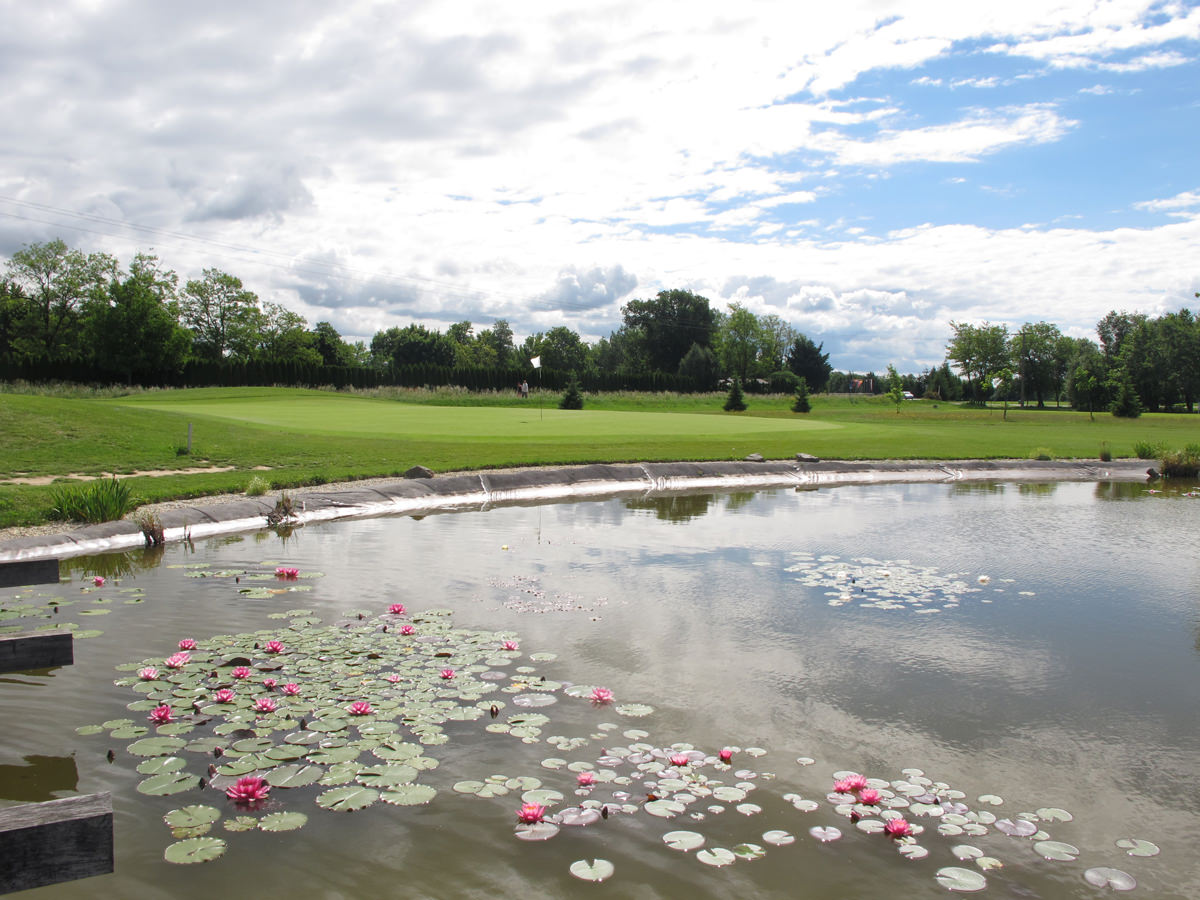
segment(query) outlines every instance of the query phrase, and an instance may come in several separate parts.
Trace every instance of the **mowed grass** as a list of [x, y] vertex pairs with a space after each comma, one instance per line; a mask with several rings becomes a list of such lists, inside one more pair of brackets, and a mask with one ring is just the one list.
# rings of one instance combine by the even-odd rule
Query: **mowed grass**
[[[791, 414], [789, 396], [748, 396], [749, 411], [735, 415], [722, 412], [723, 395], [620, 394], [589, 396], [583, 411], [558, 411], [556, 392], [522, 401], [513, 394], [467, 395], [463, 392], [377, 391], [358, 394], [279, 388], [233, 388], [146, 392], [94, 399], [0, 393], [0, 479], [231, 466], [234, 471], [134, 478], [134, 492], [146, 502], [242, 491], [257, 466], [276, 488], [401, 473], [417, 463], [439, 471], [527, 465], [654, 460], [740, 459], [751, 453], [782, 459], [802, 451], [828, 458], [1024, 458], [1043, 452], [1058, 458], [1095, 458], [1106, 445], [1115, 456], [1132, 456], [1135, 440], [1181, 447], [1200, 439], [1200, 419], [1194, 416], [1146, 415], [1135, 421], [1063, 410], [1030, 410], [970, 409], [921, 401], [906, 403], [898, 413], [886, 400], [815, 398], [812, 414]], [[46, 486], [0, 484], [0, 527], [44, 521], [50, 507]], [[193, 428], [193, 453], [183, 456], [189, 422]]]

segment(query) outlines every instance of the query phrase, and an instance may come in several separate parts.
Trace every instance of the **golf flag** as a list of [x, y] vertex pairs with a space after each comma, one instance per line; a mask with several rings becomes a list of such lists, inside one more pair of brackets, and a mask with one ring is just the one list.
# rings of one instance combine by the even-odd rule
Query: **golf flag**
[[541, 365], [541, 360], [540, 355], [529, 360], [534, 369], [540, 369]]

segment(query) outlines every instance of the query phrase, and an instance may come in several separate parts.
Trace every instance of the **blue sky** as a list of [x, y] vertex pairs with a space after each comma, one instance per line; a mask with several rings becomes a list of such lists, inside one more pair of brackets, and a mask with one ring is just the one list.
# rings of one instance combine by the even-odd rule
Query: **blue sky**
[[481, 328], [506, 317], [519, 337], [565, 323], [593, 342], [621, 325], [620, 305], [677, 286], [782, 318], [823, 345], [837, 368], [913, 371], [942, 362], [951, 321], [1052, 321], [1074, 336], [1094, 338], [1094, 324], [1112, 308], [1159, 314], [1190, 304], [1200, 286], [1200, 8], [1195, 3], [1111, 0], [969, 4], [944, 2], [738, 3], [602, 1], [534, 6], [477, 2], [176, 4], [95, 1], [34, 4], [0, 0], [0, 113], [11, 126], [0, 133], [0, 255], [52, 237], [122, 258], [151, 249], [188, 279], [212, 265], [238, 275], [256, 293], [357, 339], [413, 320], [440, 329], [466, 318]]

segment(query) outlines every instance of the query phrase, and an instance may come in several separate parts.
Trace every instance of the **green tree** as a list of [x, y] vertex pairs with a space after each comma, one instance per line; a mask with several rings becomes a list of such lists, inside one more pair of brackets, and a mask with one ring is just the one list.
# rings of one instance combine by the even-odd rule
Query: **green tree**
[[760, 365], [762, 373], [774, 373], [784, 368], [786, 356], [798, 335], [795, 329], [775, 313], [759, 317], [760, 337]]
[[319, 366], [323, 364], [323, 358], [313, 345], [314, 334], [306, 330], [307, 322], [303, 317], [279, 304], [267, 300], [262, 307], [259, 329], [259, 341], [256, 355], [259, 359], [275, 363]]
[[513, 341], [513, 333], [508, 321], [504, 319], [496, 319], [491, 328], [480, 331], [477, 341], [481, 348], [486, 348], [485, 352], [481, 353], [481, 364], [497, 366], [503, 368], [514, 365], [515, 348]]
[[1165, 403], [1168, 384], [1168, 371], [1166, 363], [1166, 350], [1160, 320], [1151, 320], [1144, 317], [1123, 338], [1118, 356], [1110, 365], [1109, 387], [1113, 397], [1113, 402], [1117, 402], [1117, 388], [1123, 378], [1127, 376], [1142, 408], [1157, 410]]
[[645, 367], [651, 370], [668, 373], [677, 372], [680, 361], [693, 344], [712, 346], [715, 318], [708, 299], [687, 290], [675, 289], [660, 291], [653, 300], [633, 300], [621, 308], [625, 327], [644, 336], [644, 343], [639, 347], [645, 354]]
[[572, 377], [569, 382], [568, 386], [558, 405], [559, 408], [565, 410], [579, 410], [583, 409], [584, 401], [577, 378]]
[[28, 300], [20, 284], [6, 280], [0, 280], [0, 363], [10, 363], [18, 361], [21, 355], [18, 345], [22, 321], [29, 308]]
[[258, 344], [258, 332], [262, 324], [257, 295], [244, 288], [240, 278], [213, 268], [203, 270], [201, 279], [188, 281], [181, 297], [180, 306], [182, 323], [193, 332], [193, 351], [199, 358], [215, 360], [231, 357], [245, 359], [251, 357]]
[[990, 380], [994, 394], [1000, 396], [1003, 401], [1003, 417], [1006, 421], [1007, 415], [1007, 408], [1008, 400], [1012, 390], [1014, 377], [1012, 372], [1009, 368], [1005, 367], [996, 372], [992, 375]]
[[312, 346], [321, 357], [322, 364], [329, 366], [350, 366], [353, 356], [353, 350], [343, 341], [339, 332], [328, 321], [322, 321], [315, 325], [312, 332]]
[[27, 304], [17, 320], [18, 335], [15, 343], [26, 357], [58, 361], [79, 357], [81, 353], [81, 320], [85, 305], [91, 301], [101, 302], [109, 283], [119, 275], [117, 261], [106, 253], [87, 253], [69, 248], [60, 238], [46, 243], [28, 245], [13, 254], [6, 264], [11, 281], [20, 287]]
[[888, 378], [888, 387], [887, 396], [894, 404], [896, 408], [896, 413], [899, 414], [905, 399], [902, 379], [893, 365], [889, 364], [887, 368]]
[[1111, 365], [1117, 360], [1121, 353], [1122, 347], [1129, 334], [1146, 322], [1148, 316], [1138, 313], [1130, 313], [1123, 311], [1110, 311], [1097, 325], [1097, 331], [1105, 359]]
[[710, 391], [715, 389], [719, 379], [719, 365], [715, 355], [709, 348], [694, 343], [680, 362], [678, 374], [693, 379], [699, 391]]
[[1110, 410], [1114, 416], [1124, 418], [1136, 418], [1140, 416], [1143, 410], [1142, 404], [1134, 387], [1133, 382], [1128, 372], [1121, 368], [1117, 368], [1110, 376], [1110, 388], [1113, 398], [1110, 405]]
[[806, 380], [802, 377], [798, 377], [797, 386], [795, 392], [795, 398], [791, 408], [793, 412], [800, 413], [807, 413], [811, 411], [811, 404]]
[[946, 349], [948, 359], [954, 363], [967, 381], [968, 390], [974, 400], [983, 400], [987, 392], [987, 381], [989, 374], [1008, 367], [1009, 360], [1007, 330], [1004, 325], [993, 325], [987, 322], [977, 326], [966, 323], [950, 322], [954, 334]]
[[565, 326], [556, 326], [543, 334], [539, 332], [526, 338], [522, 346], [522, 358], [526, 360], [540, 356], [542, 365], [549, 369], [567, 372], [578, 372], [584, 369], [588, 356], [586, 347], [577, 333]]
[[1022, 401], [1032, 392], [1038, 408], [1044, 408], [1046, 396], [1051, 393], [1057, 395], [1061, 388], [1061, 374], [1062, 368], [1059, 343], [1063, 335], [1055, 325], [1043, 321], [1036, 323], [1025, 323], [1017, 334], [1011, 337], [1009, 355], [1016, 363], [1021, 386]]
[[743, 411], [747, 409], [743, 391], [741, 386], [740, 379], [735, 376], [732, 381], [731, 387], [723, 406], [724, 411]]
[[1163, 362], [1168, 389], [1184, 402], [1189, 413], [1193, 412], [1197, 394], [1200, 390], [1200, 323], [1186, 307], [1175, 313], [1169, 313], [1162, 317], [1159, 323], [1164, 358]]
[[729, 306], [729, 313], [720, 326], [718, 341], [719, 358], [724, 372], [743, 380], [754, 377], [757, 373], [757, 364], [762, 348], [762, 333], [757, 316], [740, 304], [734, 303]]
[[[399, 330], [387, 340], [391, 343], [394, 364], [398, 366], [421, 364], [451, 367], [455, 364], [456, 356], [454, 345], [446, 336], [441, 333], [418, 324], [412, 324]], [[371, 350], [375, 350], [375, 343], [373, 339]]]
[[787, 353], [787, 366], [790, 371], [805, 379], [813, 391], [821, 391], [825, 389], [833, 369], [829, 362], [829, 353], [823, 353], [823, 343], [819, 345], [803, 334], [797, 334], [793, 339], [792, 344]]

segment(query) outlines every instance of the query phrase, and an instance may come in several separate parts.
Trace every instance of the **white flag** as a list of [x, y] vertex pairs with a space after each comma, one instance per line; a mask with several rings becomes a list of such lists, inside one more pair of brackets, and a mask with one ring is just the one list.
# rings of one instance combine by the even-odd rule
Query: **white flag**
[[534, 369], [539, 369], [541, 366], [541, 360], [540, 355], [531, 359], [530, 362]]

